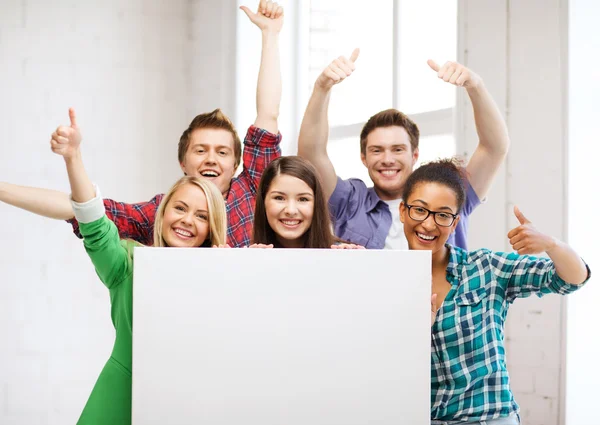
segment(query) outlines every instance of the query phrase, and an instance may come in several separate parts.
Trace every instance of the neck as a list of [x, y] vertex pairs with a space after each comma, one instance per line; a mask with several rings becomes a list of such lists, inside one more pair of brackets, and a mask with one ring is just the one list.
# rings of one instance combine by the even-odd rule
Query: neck
[[444, 270], [447, 268], [449, 260], [449, 249], [444, 245], [441, 249], [435, 252], [432, 252], [432, 270], [440, 269]]
[[391, 192], [382, 190], [376, 186], [374, 186], [375, 193], [376, 193], [381, 200], [386, 201], [397, 200], [402, 198], [402, 190], [394, 191]]

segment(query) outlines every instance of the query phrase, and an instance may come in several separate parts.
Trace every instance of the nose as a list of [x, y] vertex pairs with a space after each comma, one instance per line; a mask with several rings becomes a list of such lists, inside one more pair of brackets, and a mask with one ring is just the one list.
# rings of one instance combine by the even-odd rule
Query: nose
[[189, 226], [191, 226], [193, 221], [193, 212], [191, 211], [187, 211], [182, 217], [180, 221], [181, 221], [181, 224]]
[[285, 206], [285, 214], [289, 216], [295, 216], [298, 211], [295, 201], [289, 201], [287, 202]]
[[386, 150], [384, 153], [383, 161], [383, 164], [388, 165], [393, 165], [395, 160], [394, 157], [394, 156], [391, 151]]
[[216, 164], [216, 152], [212, 151], [214, 150], [209, 150], [207, 153], [206, 157], [205, 162], [211, 164]]
[[431, 214], [427, 217], [427, 219], [422, 222], [422, 226], [424, 227], [426, 231], [433, 231], [437, 226], [434, 220], [434, 216], [435, 215]]

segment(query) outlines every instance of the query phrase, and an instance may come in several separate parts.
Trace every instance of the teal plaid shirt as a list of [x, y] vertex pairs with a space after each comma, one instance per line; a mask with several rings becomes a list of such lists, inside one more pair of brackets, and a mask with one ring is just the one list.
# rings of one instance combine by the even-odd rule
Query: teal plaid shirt
[[504, 325], [509, 305], [517, 298], [523, 298], [535, 294], [540, 297], [548, 293], [567, 294], [573, 292], [582, 286], [566, 283], [556, 274], [554, 264], [550, 259], [519, 255], [515, 253], [496, 253], [485, 249], [469, 252], [457, 247], [447, 245], [450, 250], [450, 257], [447, 269], [447, 279], [452, 286], [438, 313], [432, 329], [431, 360], [431, 419], [450, 421], [481, 421], [508, 415], [519, 410], [509, 386], [509, 378], [506, 366], [504, 342]]

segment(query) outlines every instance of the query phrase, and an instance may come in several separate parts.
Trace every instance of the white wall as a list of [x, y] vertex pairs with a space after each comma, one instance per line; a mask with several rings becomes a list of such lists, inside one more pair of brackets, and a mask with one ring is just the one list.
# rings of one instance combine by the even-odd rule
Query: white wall
[[[90, 174], [107, 197], [130, 202], [141, 201], [167, 189], [181, 173], [177, 163], [177, 141], [195, 114], [221, 106], [227, 112], [233, 111], [233, 59], [235, 23], [227, 17], [232, 8], [227, 2], [201, 1], [81, 1], [3, 0], [0, 9], [0, 113], [3, 137], [0, 152], [0, 181], [69, 190], [62, 160], [49, 151], [49, 137], [57, 125], [68, 123], [68, 107], [76, 107], [84, 136], [84, 157]], [[113, 337], [108, 293], [98, 280], [79, 240], [73, 236], [67, 223], [43, 219], [0, 203], [0, 242], [0, 346], [0, 423], [4, 425], [75, 424], [97, 377], [112, 349]]]
[[[598, 142], [600, 134], [600, 122], [597, 115], [600, 96], [600, 47], [600, 34], [597, 30], [598, 20], [600, 16], [600, 3], [593, 0], [569, 0], [569, 69], [568, 99], [569, 177], [568, 187], [569, 193], [568, 226], [569, 240], [587, 262], [597, 276], [599, 253], [598, 242], [600, 235], [599, 227], [595, 225], [596, 211], [600, 211], [600, 198], [595, 188], [600, 180], [600, 170], [597, 163], [600, 153]], [[597, 384], [600, 380], [597, 356], [600, 351], [600, 341], [597, 328], [598, 321], [597, 312], [600, 299], [600, 288], [597, 284], [598, 278], [593, 276], [585, 292], [581, 291], [568, 299], [567, 307], [566, 425], [574, 425], [599, 422], [594, 408], [600, 391]]]
[[[555, 0], [502, 1], [461, 0], [459, 49], [467, 65], [481, 73], [507, 119], [512, 145], [505, 167], [501, 171], [487, 202], [473, 215], [470, 230], [470, 247], [486, 246], [501, 250], [510, 250], [506, 233], [517, 224], [511, 209], [516, 203], [539, 229], [572, 243], [588, 261], [594, 261], [595, 229], [590, 220], [597, 197], [590, 190], [590, 182], [599, 180], [593, 152], [599, 130], [594, 105], [598, 100], [597, 79], [598, 60], [590, 53], [598, 50], [598, 38], [592, 37], [599, 14], [596, 2]], [[580, 293], [567, 298], [554, 296], [518, 300], [511, 308], [506, 328], [507, 358], [513, 392], [522, 410], [522, 419], [529, 425], [580, 424], [591, 418], [594, 376], [588, 353], [594, 352], [589, 339], [595, 331], [590, 309], [597, 305], [600, 298], [592, 283]], [[463, 97], [459, 114], [459, 142], [463, 141], [466, 154], [471, 154], [477, 141], [468, 104]], [[568, 376], [567, 409], [568, 419], [565, 423], [565, 376]], [[575, 14], [569, 21], [569, 6]], [[565, 314], [569, 302], [569, 322]], [[568, 190], [571, 202], [567, 203]]]

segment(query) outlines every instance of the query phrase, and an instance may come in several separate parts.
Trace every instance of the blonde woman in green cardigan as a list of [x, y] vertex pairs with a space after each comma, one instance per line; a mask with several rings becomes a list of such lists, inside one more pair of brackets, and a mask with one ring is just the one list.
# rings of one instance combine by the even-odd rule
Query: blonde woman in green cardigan
[[[60, 126], [52, 135], [51, 144], [52, 151], [64, 157], [71, 187], [71, 195], [74, 212], [81, 225], [85, 248], [90, 257], [101, 280], [109, 289], [111, 301], [111, 318], [116, 331], [114, 348], [95, 385], [78, 422], [82, 425], [127, 425], [131, 423], [132, 320], [133, 248], [137, 243], [127, 240], [120, 241], [116, 225], [106, 217], [101, 195], [91, 182], [84, 168], [80, 151], [81, 135], [77, 126], [75, 112], [70, 109], [71, 126]], [[154, 245], [162, 247], [194, 247], [224, 245], [227, 231], [225, 203], [221, 194], [214, 184], [207, 180], [194, 177], [183, 177], [171, 189], [163, 199], [157, 213], [154, 231]]]

